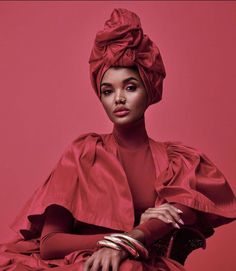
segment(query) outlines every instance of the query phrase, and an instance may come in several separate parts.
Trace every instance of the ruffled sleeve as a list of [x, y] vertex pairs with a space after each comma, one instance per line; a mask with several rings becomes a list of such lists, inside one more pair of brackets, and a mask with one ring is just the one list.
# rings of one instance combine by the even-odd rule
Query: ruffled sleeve
[[10, 226], [14, 231], [21, 234], [25, 239], [37, 238], [40, 235], [44, 221], [45, 210], [48, 206], [56, 204], [64, 207], [67, 209], [76, 217], [78, 216], [76, 191], [78, 191], [79, 182], [77, 165], [73, 149], [74, 145], [77, 145], [79, 150], [82, 150], [84, 144], [84, 140], [87, 136], [87, 133], [79, 137], [66, 147], [65, 149], [47, 178], [33, 193], [32, 195], [25, 204], [13, 222]]
[[38, 188], [24, 206], [10, 227], [26, 239], [36, 238], [40, 236], [44, 222], [46, 208], [51, 205], [59, 205], [70, 211], [74, 218], [74, 229], [77, 230], [78, 222], [83, 222], [105, 228], [113, 229], [119, 231], [128, 231], [132, 229], [134, 221], [134, 213], [131, 196], [126, 178], [123, 170], [118, 160], [113, 152], [105, 142], [107, 140], [111, 143], [111, 136], [92, 133], [88, 133], [80, 136], [65, 148], [63, 153], [48, 177]]
[[236, 202], [234, 194], [230, 186], [225, 177], [222, 173], [206, 155], [194, 148], [185, 145], [179, 142], [164, 142], [168, 158], [168, 167], [159, 175], [157, 188], [158, 196], [156, 203], [157, 205], [164, 201], [166, 202], [179, 203], [187, 206], [199, 211], [200, 217], [203, 223], [213, 228], [230, 222], [236, 218]]

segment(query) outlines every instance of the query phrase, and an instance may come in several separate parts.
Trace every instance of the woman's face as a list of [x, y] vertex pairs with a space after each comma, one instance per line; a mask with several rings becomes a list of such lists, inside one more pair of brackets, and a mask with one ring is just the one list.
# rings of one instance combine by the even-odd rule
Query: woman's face
[[123, 125], [132, 123], [142, 118], [147, 107], [147, 96], [145, 88], [139, 75], [138, 71], [128, 68], [118, 67], [110, 67], [105, 73], [102, 79], [101, 84], [101, 101], [106, 112], [111, 121], [115, 124], [119, 125]]

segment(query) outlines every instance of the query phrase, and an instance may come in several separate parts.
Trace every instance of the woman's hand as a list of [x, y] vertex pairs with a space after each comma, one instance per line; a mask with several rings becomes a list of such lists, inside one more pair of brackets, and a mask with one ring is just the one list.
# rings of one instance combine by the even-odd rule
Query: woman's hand
[[161, 220], [166, 223], [171, 223], [174, 227], [179, 229], [180, 227], [178, 223], [182, 224], [183, 225], [184, 223], [182, 219], [180, 218], [180, 214], [183, 213], [180, 209], [177, 208], [170, 204], [166, 203], [159, 206], [160, 207], [149, 208], [142, 214], [140, 220], [140, 224], [144, 223], [146, 221], [151, 218], [156, 218]]
[[[111, 248], [105, 247], [103, 247], [93, 253], [87, 260], [84, 265], [84, 267], [83, 271], [110, 271], [110, 270], [114, 271], [118, 271], [119, 265], [121, 261], [127, 258], [129, 254], [124, 250], [116, 250]], [[112, 269], [109, 268], [112, 267]]]

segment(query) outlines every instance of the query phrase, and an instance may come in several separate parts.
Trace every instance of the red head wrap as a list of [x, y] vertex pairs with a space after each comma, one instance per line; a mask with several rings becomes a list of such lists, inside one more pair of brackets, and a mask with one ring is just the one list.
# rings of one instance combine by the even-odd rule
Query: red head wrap
[[113, 10], [110, 19], [105, 22], [104, 29], [97, 33], [89, 61], [90, 65], [90, 77], [92, 82], [92, 86], [100, 98], [100, 84], [104, 74], [110, 67], [115, 66], [130, 67], [135, 66], [137, 67], [141, 78], [147, 92], [148, 100], [149, 105], [160, 101], [162, 97], [163, 81], [166, 75], [164, 65], [159, 50], [155, 44], [151, 41], [147, 35], [143, 34], [139, 17], [134, 13], [125, 9], [118, 8]]

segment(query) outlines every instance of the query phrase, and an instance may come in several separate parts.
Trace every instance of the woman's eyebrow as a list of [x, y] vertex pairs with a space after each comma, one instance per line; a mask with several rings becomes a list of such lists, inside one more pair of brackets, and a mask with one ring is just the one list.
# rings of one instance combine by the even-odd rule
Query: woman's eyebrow
[[[130, 81], [130, 80], [134, 80], [138, 81], [139, 80], [134, 77], [129, 77], [127, 78], [122, 81], [123, 83], [124, 84]], [[113, 84], [109, 83], [104, 82], [104, 83], [101, 84], [101, 88], [103, 86], [110, 86]]]

